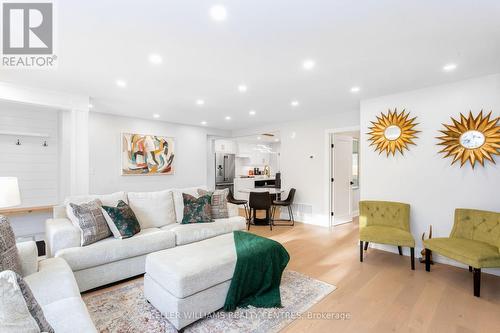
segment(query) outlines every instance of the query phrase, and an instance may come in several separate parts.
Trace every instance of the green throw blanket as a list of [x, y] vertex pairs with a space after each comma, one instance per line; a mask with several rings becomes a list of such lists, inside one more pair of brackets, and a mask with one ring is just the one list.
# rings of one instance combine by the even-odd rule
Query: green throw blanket
[[237, 260], [235, 270], [228, 293], [226, 297], [224, 308], [225, 311], [233, 311], [238, 307], [254, 306], [266, 308], [277, 307], [281, 307], [280, 286], [282, 274], [290, 258], [288, 253], [284, 247], [279, 243], [275, 241], [249, 233], [241, 231], [234, 231], [234, 238], [237, 256]]

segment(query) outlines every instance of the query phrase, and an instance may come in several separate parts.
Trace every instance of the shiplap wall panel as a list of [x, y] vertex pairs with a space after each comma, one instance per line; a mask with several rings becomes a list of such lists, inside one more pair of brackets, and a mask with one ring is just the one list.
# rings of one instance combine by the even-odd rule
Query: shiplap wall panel
[[[58, 170], [59, 166], [58, 137], [58, 112], [19, 104], [0, 104], [0, 132], [4, 131], [24, 133], [47, 133], [49, 138], [8, 135], [0, 135], [0, 176], [13, 176], [18, 177], [20, 187], [22, 207], [52, 205], [58, 203]], [[15, 145], [19, 138], [21, 145]], [[48, 147], [42, 146], [47, 140]]]

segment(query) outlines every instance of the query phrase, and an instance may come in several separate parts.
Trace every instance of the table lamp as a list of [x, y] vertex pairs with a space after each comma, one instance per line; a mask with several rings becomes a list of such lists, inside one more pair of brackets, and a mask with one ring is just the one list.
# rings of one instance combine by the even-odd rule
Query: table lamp
[[17, 177], [0, 177], [0, 208], [5, 208], [19, 205], [21, 204], [20, 195]]

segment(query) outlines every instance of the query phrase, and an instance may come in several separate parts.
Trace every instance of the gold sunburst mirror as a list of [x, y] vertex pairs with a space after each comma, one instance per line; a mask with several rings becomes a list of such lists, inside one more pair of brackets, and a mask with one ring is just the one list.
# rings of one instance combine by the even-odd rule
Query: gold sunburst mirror
[[373, 126], [368, 128], [372, 131], [366, 134], [370, 135], [369, 140], [372, 141], [370, 145], [375, 145], [375, 151], [379, 151], [379, 153], [386, 152], [388, 157], [390, 153], [394, 156], [397, 150], [402, 154], [405, 149], [408, 150], [408, 145], [415, 145], [413, 139], [417, 138], [416, 134], [420, 132], [414, 129], [418, 123], [415, 123], [416, 117], [409, 119], [409, 113], [403, 109], [399, 114], [395, 108], [392, 112], [390, 108], [387, 114], [381, 113], [380, 118], [378, 115], [376, 122], [372, 121]]
[[494, 155], [500, 155], [500, 126], [498, 125], [500, 117], [494, 118], [490, 120], [492, 112], [484, 116], [482, 110], [475, 118], [470, 111], [467, 117], [460, 113], [460, 122], [451, 117], [453, 125], [442, 124], [447, 129], [439, 131], [445, 135], [437, 138], [442, 141], [438, 145], [446, 146], [439, 153], [445, 153], [444, 158], [449, 157], [453, 158], [452, 164], [460, 160], [461, 168], [468, 160], [473, 169], [477, 161], [483, 166], [485, 158], [495, 164]]

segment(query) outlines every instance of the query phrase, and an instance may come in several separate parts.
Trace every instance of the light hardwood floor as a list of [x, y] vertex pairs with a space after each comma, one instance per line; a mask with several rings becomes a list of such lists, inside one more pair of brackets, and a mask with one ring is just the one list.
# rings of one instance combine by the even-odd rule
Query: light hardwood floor
[[[433, 265], [430, 273], [425, 272], [424, 265], [416, 261], [416, 270], [411, 272], [409, 257], [371, 249], [365, 252], [365, 262], [359, 263], [358, 227], [356, 221], [331, 229], [298, 223], [293, 227], [274, 227], [272, 231], [266, 226], [252, 226], [250, 231], [256, 234], [271, 238], [283, 244], [290, 254], [291, 259], [287, 268], [335, 285], [337, 289], [310, 309], [311, 312], [350, 313], [350, 320], [320, 320], [298, 319], [285, 328], [283, 332], [413, 332], [500, 332], [500, 277], [484, 274], [482, 278], [481, 298], [472, 297], [472, 275], [468, 270], [440, 264]], [[96, 294], [120, 287], [121, 283], [110, 287], [91, 292]]]
[[275, 227], [271, 232], [268, 227], [252, 226], [251, 232], [271, 238], [283, 244], [292, 258], [287, 268], [338, 286], [336, 290], [309, 310], [315, 312], [350, 312], [350, 320], [317, 320], [299, 319], [290, 324], [283, 332], [459, 332], [500, 332], [500, 277], [484, 274], [482, 278], [481, 298], [477, 298], [472, 295], [472, 274], [468, 270], [440, 264], [432, 265], [430, 273], [425, 272], [424, 265], [416, 261], [416, 270], [411, 272], [409, 257], [372, 249], [365, 252], [365, 259], [363, 263], [359, 262], [358, 228], [357, 221], [330, 229], [297, 223], [295, 227]]

